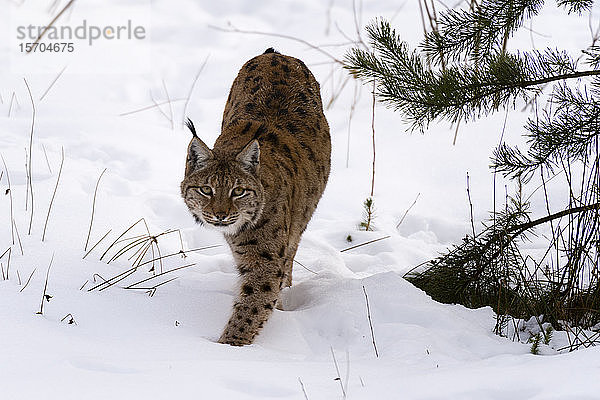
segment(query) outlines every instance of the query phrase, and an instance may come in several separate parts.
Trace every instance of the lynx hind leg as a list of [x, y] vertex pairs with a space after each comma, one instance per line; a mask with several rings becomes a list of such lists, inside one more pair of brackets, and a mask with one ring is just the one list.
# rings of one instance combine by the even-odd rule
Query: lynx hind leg
[[283, 277], [283, 272], [281, 267], [274, 263], [247, 268], [239, 268], [246, 271], [242, 276], [242, 283], [239, 296], [234, 306], [232, 314], [219, 340], [220, 343], [238, 346], [251, 344], [258, 333], [272, 313], [277, 302]]

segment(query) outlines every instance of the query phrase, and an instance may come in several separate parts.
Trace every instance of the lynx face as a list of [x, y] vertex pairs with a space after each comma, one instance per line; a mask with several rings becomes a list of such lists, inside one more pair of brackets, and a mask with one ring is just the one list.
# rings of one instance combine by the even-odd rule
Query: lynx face
[[186, 170], [186, 177], [181, 185], [182, 195], [186, 204], [197, 222], [228, 235], [233, 235], [253, 224], [259, 219], [263, 208], [263, 188], [258, 176], [260, 150], [258, 142], [254, 140], [235, 156], [222, 156], [214, 154], [199, 138], [194, 138], [188, 149], [188, 160]]

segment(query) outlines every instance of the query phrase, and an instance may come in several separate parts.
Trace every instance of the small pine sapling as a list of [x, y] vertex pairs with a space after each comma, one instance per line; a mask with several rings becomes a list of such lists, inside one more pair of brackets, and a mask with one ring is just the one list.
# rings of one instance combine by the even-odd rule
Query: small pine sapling
[[373, 197], [368, 197], [363, 204], [363, 221], [360, 222], [359, 227], [361, 230], [368, 231], [373, 231], [374, 229], [373, 222], [375, 218], [374, 206]]
[[530, 353], [535, 355], [539, 355], [539, 350], [540, 344], [542, 340], [542, 334], [538, 332], [537, 334], [529, 338], [528, 342], [532, 344], [530, 349]]

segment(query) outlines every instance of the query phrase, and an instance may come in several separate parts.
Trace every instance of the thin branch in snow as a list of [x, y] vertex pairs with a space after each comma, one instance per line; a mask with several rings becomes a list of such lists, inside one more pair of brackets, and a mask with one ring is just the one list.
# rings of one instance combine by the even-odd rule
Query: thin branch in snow
[[369, 244], [386, 239], [391, 237], [392, 236], [388, 235], [387, 236], [372, 240], [366, 242], [353, 246], [340, 250], [340, 252], [345, 252], [349, 250], [353, 249]]
[[336, 370], [337, 376], [334, 380], [335, 380], [339, 381], [341, 390], [342, 392], [343, 398], [346, 399], [346, 392], [344, 388], [344, 385], [342, 381], [340, 373], [339, 368], [335, 355], [332, 345], [330, 348], [334, 364]]
[[318, 273], [310, 269], [300, 262], [294, 259], [293, 262], [295, 262], [308, 271], [314, 274], [318, 274]]
[[420, 196], [420, 193], [418, 193], [415, 199], [411, 205], [405, 212], [400, 220], [396, 226], [396, 229], [398, 229], [403, 222], [405, 218], [410, 211], [416, 204]]
[[376, 357], [378, 358], [379, 356], [376, 344], [372, 322], [371, 314], [370, 309], [368, 297], [366, 289], [364, 285], [362, 285], [362, 287], [364, 294], [366, 302], [367, 312], [370, 329], [371, 336], [374, 349]]

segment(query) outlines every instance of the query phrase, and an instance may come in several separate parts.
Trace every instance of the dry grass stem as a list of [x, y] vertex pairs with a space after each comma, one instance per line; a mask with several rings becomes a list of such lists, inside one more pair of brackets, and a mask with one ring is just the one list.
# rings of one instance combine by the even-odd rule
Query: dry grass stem
[[50, 164], [47, 154], [44, 144], [42, 144], [42, 147], [45, 158], [50, 175], [51, 173], [52, 175], [52, 170]]
[[403, 222], [405, 218], [410, 211], [416, 204], [420, 196], [420, 193], [418, 193], [415, 199], [411, 205], [405, 212], [396, 226], [396, 229], [398, 229]]
[[167, 88], [166, 84], [164, 79], [162, 79], [162, 85], [165, 92], [166, 97], [168, 102], [170, 115], [169, 120], [171, 124], [171, 129], [174, 129], [174, 117], [172, 104]]
[[11, 238], [13, 246], [15, 243], [14, 221], [13, 206], [13, 201], [11, 184], [9, 172], [4, 157], [0, 153], [0, 157], [2, 160], [6, 174], [7, 181], [8, 187], [7, 191], [8, 192], [4, 193], [9, 195], [10, 210], [11, 228]]
[[24, 253], [23, 248], [20, 236], [15, 220], [13, 218], [12, 223], [13, 227], [16, 234], [18, 244], [22, 255], [24, 255]]
[[343, 398], [346, 399], [346, 392], [344, 388], [344, 385], [342, 381], [340, 373], [339, 368], [335, 355], [332, 345], [330, 348], [334, 364], [336, 370], [337, 376], [334, 380], [336, 380], [339, 382], [341, 391], [342, 391]]
[[[169, 103], [169, 101], [165, 101], [161, 102], [155, 103], [152, 105], [148, 106], [138, 109], [132, 111], [126, 112], [119, 114], [119, 116], [125, 116], [145, 111], [158, 107], [160, 108], [161, 105]], [[187, 99], [183, 98], [178, 98], [176, 99], [171, 99], [170, 102], [173, 102], [184, 101]]]
[[92, 207], [91, 216], [88, 233], [86, 240], [85, 246], [84, 247], [84, 251], [87, 251], [87, 248], [89, 241], [92, 229], [93, 221], [94, 220], [95, 208], [97, 193], [100, 181], [107, 169], [105, 168], [100, 175], [97, 181], [95, 188], [93, 199]]
[[[160, 259], [164, 259], [175, 256], [180, 255], [185, 258], [186, 257], [187, 257], [186, 253], [192, 252], [209, 249], [214, 248], [221, 247], [221, 245], [211, 245], [209, 246], [205, 246], [203, 247], [186, 250], [185, 251], [181, 250], [179, 252], [173, 253], [166, 255], [160, 257]], [[139, 266], [143, 266], [148, 264], [159, 260], [159, 258], [149, 260], [139, 264]]]
[[5, 280], [9, 279], [9, 275], [12, 247], [8, 247], [6, 251], [0, 255], [0, 260], [5, 256], [7, 255], [7, 264], [6, 275], [3, 266], [2, 269], [2, 279]]
[[141, 218], [131, 225], [122, 233], [115, 240], [105, 251], [101, 256], [100, 259], [101, 261], [116, 243], [117, 244], [124, 235], [132, 229], [139, 223], [143, 221], [144, 221], [145, 223], [144, 218]]
[[142, 280], [129, 285], [129, 286], [125, 287], [125, 289], [137, 289], [134, 287], [139, 285], [139, 284], [147, 282], [160, 276], [162, 276], [172, 272], [191, 267], [196, 265], [196, 263], [192, 263], [183, 266], [174, 268]]
[[52, 206], [54, 201], [57, 190], [59, 184], [63, 166], [64, 160], [64, 148], [61, 148], [61, 161], [58, 174], [57, 180], [49, 206], [47, 215], [44, 226], [42, 240], [43, 242], [45, 239], [46, 231]]
[[111, 233], [112, 229], [109, 229], [106, 234], [102, 236], [100, 240], [98, 240], [82, 258], [85, 259], [99, 244], [101, 242]]
[[26, 52], [28, 53], [32, 52], [31, 51], [42, 38], [50, 27], [54, 24], [59, 17], [73, 4], [75, 0], [70, 0], [65, 6], [52, 20], [48, 25], [46, 25], [44, 29], [38, 37], [33, 44], [33, 46]]
[[66, 66], [62, 68], [62, 69], [50, 84], [49, 86], [40, 97], [38, 101], [40, 101], [41, 102], [53, 86], [61, 76], [67, 67], [68, 66]]
[[299, 376], [298, 379], [298, 380], [300, 384], [305, 400], [309, 400], [308, 396], [303, 383]]
[[257, 31], [253, 30], [245, 30], [239, 29], [235, 27], [230, 23], [228, 23], [229, 28], [223, 28], [212, 25], [209, 25], [209, 29], [210, 28], [224, 32], [237, 33], [259, 35], [282, 38], [298, 42], [303, 44], [314, 50], [315, 50], [326, 56], [335, 62], [342, 66], [344, 65], [343, 61], [334, 56], [330, 53], [317, 46], [306, 41], [302, 39], [289, 35], [277, 33]]
[[45, 281], [43, 293], [41, 301], [40, 310], [35, 314], [43, 315], [43, 309], [44, 301], [48, 301], [50, 299], [49, 298], [46, 292], [47, 292], [47, 287], [50, 270], [54, 258], [54, 254], [53, 254], [48, 267], [46, 276]]
[[31, 200], [31, 207], [30, 218], [29, 222], [28, 235], [31, 235], [32, 224], [34, 212], [34, 194], [32, 182], [32, 149], [34, 129], [35, 124], [36, 110], [32, 94], [29, 86], [27, 80], [23, 78], [28, 91], [31, 102], [32, 108], [32, 118], [30, 136], [29, 147], [28, 170], [28, 184], [29, 192]]
[[20, 290], [19, 292], [23, 292], [23, 290], [27, 287], [31, 280], [33, 276], [36, 271], [36, 268], [34, 268], [30, 275], [25, 284]]
[[187, 108], [193, 92], [195, 86], [199, 77], [206, 65], [210, 55], [207, 55], [196, 74], [194, 79], [190, 88], [184, 104], [182, 118], [182, 128], [185, 124], [185, 123], [187, 115]]

